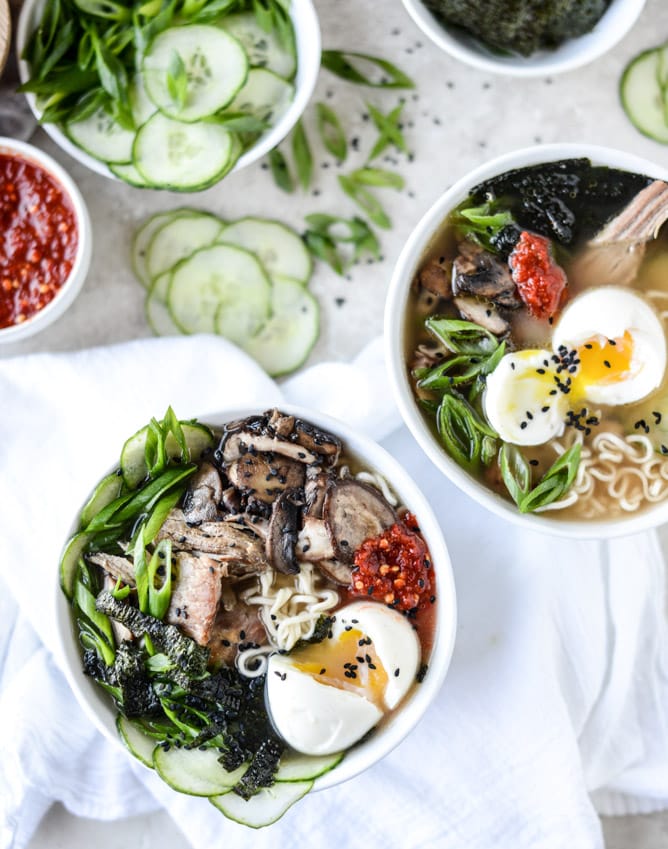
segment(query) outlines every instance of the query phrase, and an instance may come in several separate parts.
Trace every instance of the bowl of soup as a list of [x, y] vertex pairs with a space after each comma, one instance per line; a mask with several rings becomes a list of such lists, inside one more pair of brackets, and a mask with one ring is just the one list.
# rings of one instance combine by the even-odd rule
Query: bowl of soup
[[480, 504], [502, 516], [554, 534], [584, 537], [612, 536], [649, 528], [668, 520], [668, 385], [666, 370], [666, 321], [668, 314], [668, 171], [628, 153], [595, 146], [560, 144], [522, 149], [480, 166], [447, 190], [418, 223], [399, 257], [390, 286], [385, 315], [386, 354], [395, 396], [405, 422], [437, 468]]
[[170, 410], [119, 445], [119, 463], [98, 481], [77, 517], [62, 555], [56, 605], [63, 663], [72, 690], [96, 726], [180, 792], [209, 798], [226, 816], [257, 828], [271, 823], [309, 790], [322, 790], [353, 777], [389, 753], [413, 728], [441, 688], [453, 649], [456, 618], [454, 586], [446, 544], [430, 506], [406, 472], [382, 448], [334, 420], [313, 411], [286, 408], [180, 421]]

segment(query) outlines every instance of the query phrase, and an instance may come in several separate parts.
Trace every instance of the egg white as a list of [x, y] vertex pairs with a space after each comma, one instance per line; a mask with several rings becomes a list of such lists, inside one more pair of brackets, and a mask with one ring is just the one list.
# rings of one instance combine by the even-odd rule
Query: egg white
[[563, 433], [568, 405], [567, 396], [557, 389], [554, 367], [550, 352], [538, 349], [527, 349], [505, 355], [487, 379], [483, 404], [488, 421], [504, 441], [519, 445], [540, 445]]
[[589, 378], [582, 366], [576, 377], [580, 396], [591, 402], [612, 405], [633, 403], [647, 396], [662, 383], [666, 365], [666, 339], [660, 319], [650, 305], [636, 293], [622, 287], [607, 286], [585, 291], [566, 307], [553, 332], [553, 347], [556, 351], [562, 345], [571, 350], [580, 348], [586, 344], [604, 344], [609, 340], [621, 340], [627, 332], [632, 340], [633, 348], [628, 371], [621, 374], [611, 371], [610, 377]]
[[419, 639], [407, 618], [379, 603], [362, 601], [348, 605], [338, 611], [331, 630], [332, 637], [311, 648], [321, 648], [317, 665], [326, 670], [337, 644], [349, 633], [371, 641], [369, 645], [360, 647], [357, 639], [351, 641], [349, 662], [362, 666], [357, 658], [371, 652], [378, 666], [388, 676], [382, 694], [369, 692], [361, 682], [358, 689], [343, 689], [297, 667], [299, 655], [271, 655], [268, 664], [266, 691], [267, 707], [276, 731], [292, 748], [305, 754], [318, 755], [331, 754], [350, 747], [376, 725], [386, 712], [395, 708], [404, 697], [415, 680], [421, 656]]

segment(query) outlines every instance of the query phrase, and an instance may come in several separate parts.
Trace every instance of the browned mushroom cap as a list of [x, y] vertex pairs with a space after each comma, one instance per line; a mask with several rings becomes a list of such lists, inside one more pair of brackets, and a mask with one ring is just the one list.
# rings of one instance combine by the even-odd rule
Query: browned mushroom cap
[[317, 466], [309, 466], [306, 471], [306, 480], [304, 488], [305, 512], [309, 516], [320, 519], [322, 517], [325, 497], [330, 484], [333, 479], [330, 473], [323, 471], [321, 467]]
[[373, 487], [351, 478], [336, 481], [330, 488], [325, 499], [324, 518], [330, 533], [336, 558], [344, 563], [352, 563], [355, 551], [366, 539], [377, 536], [384, 530], [396, 522], [396, 517], [394, 511], [378, 490]]
[[482, 301], [472, 297], [459, 296], [454, 298], [454, 302], [463, 318], [476, 324], [494, 334], [500, 336], [506, 333], [510, 330], [510, 325], [498, 312], [493, 302], [489, 301]]
[[305, 477], [305, 466], [299, 462], [271, 454], [248, 454], [231, 463], [227, 470], [227, 474], [231, 483], [243, 492], [251, 492], [258, 500], [268, 503], [273, 502], [283, 491], [303, 486]]
[[314, 562], [334, 558], [334, 551], [330, 531], [324, 520], [305, 515], [303, 522], [303, 526], [299, 532], [296, 547], [296, 555], [299, 560]]
[[190, 484], [183, 501], [183, 512], [187, 522], [201, 522], [215, 519], [218, 513], [218, 508], [223, 496], [223, 487], [219, 471], [210, 463], [204, 462], [191, 479]]
[[507, 263], [470, 241], [464, 241], [459, 246], [459, 254], [453, 263], [452, 287], [455, 294], [466, 294], [492, 301], [498, 306], [512, 309], [522, 305]]
[[350, 587], [352, 583], [352, 567], [335, 559], [330, 560], [323, 560], [316, 563], [317, 568], [330, 580], [337, 584]]
[[334, 465], [338, 459], [342, 443], [334, 436], [317, 428], [309, 423], [284, 414], [277, 410], [271, 410], [262, 415], [253, 416], [227, 425], [217, 455], [218, 461], [227, 464], [233, 462], [248, 453], [277, 453], [306, 464], [323, 463]]
[[448, 264], [443, 264], [439, 261], [434, 259], [427, 262], [419, 271], [418, 280], [419, 285], [433, 294], [437, 296], [448, 300], [452, 298], [452, 288], [451, 281], [452, 271]]
[[284, 574], [293, 574], [299, 572], [299, 566], [295, 558], [295, 548], [297, 541], [303, 501], [302, 493], [297, 490], [290, 490], [282, 493], [274, 502], [266, 540], [266, 555], [273, 568]]

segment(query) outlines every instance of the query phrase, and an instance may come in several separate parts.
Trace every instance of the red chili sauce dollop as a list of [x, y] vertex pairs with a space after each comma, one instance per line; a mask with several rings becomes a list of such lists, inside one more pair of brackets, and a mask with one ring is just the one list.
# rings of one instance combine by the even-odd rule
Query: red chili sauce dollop
[[77, 250], [78, 236], [74, 210], [69, 198], [54, 178], [38, 165], [18, 156], [0, 154], [0, 329], [22, 323], [47, 305], [56, 295], [70, 274]]
[[424, 539], [419, 535], [417, 522], [414, 514], [406, 513], [401, 521], [394, 524], [379, 535], [364, 541], [355, 552], [352, 579], [352, 591], [356, 594], [369, 596], [403, 612], [414, 611], [434, 603], [431, 575], [431, 559]]
[[516, 285], [521, 298], [527, 306], [531, 315], [537, 318], [546, 319], [553, 317], [559, 309], [565, 297], [567, 279], [564, 271], [554, 260], [551, 253], [549, 240], [542, 236], [524, 231], [509, 258], [509, 263], [512, 273], [512, 278]]

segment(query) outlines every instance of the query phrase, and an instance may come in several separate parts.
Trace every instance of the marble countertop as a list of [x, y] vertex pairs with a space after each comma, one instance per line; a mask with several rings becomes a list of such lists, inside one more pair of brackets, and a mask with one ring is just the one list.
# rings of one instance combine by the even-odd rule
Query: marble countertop
[[[423, 212], [454, 180], [490, 158], [519, 147], [552, 142], [583, 142], [623, 148], [668, 167], [668, 149], [640, 135], [625, 118], [619, 102], [618, 85], [623, 67], [633, 55], [662, 41], [668, 32], [668, 4], [663, 0], [649, 0], [636, 26], [610, 53], [584, 68], [558, 76], [530, 79], [503, 78], [469, 68], [437, 50], [412, 23], [399, 0], [375, 0], [374, 4], [350, 0], [314, 0], [320, 16], [324, 47], [353, 49], [388, 57], [418, 82], [414, 92], [380, 91], [347, 84], [322, 71], [314, 98], [332, 105], [344, 122], [354, 149], [342, 169], [347, 171], [361, 164], [376, 135], [368, 120], [367, 101], [387, 112], [405, 97], [403, 121], [412, 156], [389, 154], [388, 161], [378, 163], [402, 172], [408, 184], [402, 193], [382, 189], [382, 201], [393, 221], [392, 229], [381, 233], [383, 261], [355, 266], [345, 278], [318, 263], [311, 286], [322, 307], [322, 334], [308, 362], [351, 358], [372, 338], [381, 333], [385, 293], [400, 247]], [[29, 340], [1, 348], [0, 357], [39, 351], [63, 351], [151, 335], [142, 310], [144, 291], [134, 279], [128, 254], [134, 229], [150, 214], [186, 204], [208, 209], [225, 218], [273, 214], [300, 230], [304, 214], [318, 211], [351, 217], [357, 210], [336, 186], [337, 164], [317, 142], [312, 108], [304, 119], [316, 150], [314, 184], [309, 192], [286, 195], [275, 186], [265, 166], [259, 163], [229, 177], [220, 185], [198, 195], [145, 192], [94, 174], [60, 151], [40, 129], [32, 140], [55, 156], [75, 178], [88, 204], [93, 224], [94, 249], [89, 277], [76, 302], [56, 324]], [[101, 825], [77, 821], [57, 807], [45, 820], [29, 849], [77, 849], [95, 843], [102, 849], [123, 845], [147, 846], [159, 843], [166, 849], [185, 849], [185, 843], [165, 814]], [[608, 847], [650, 849], [668, 846], [668, 816], [660, 816], [605, 824]]]

